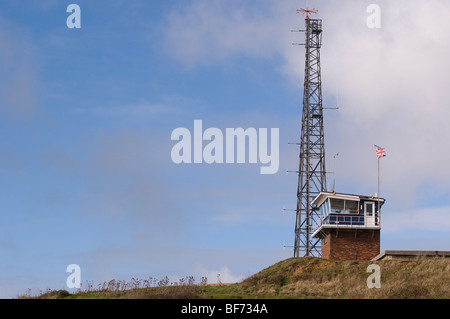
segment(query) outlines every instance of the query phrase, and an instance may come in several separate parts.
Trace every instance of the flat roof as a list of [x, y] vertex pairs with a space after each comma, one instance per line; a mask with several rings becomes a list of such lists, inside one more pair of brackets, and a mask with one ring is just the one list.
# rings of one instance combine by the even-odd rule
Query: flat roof
[[374, 261], [379, 260], [385, 257], [386, 256], [412, 256], [412, 257], [416, 256], [449, 257], [450, 257], [450, 251], [426, 251], [406, 250], [386, 250], [372, 259]]
[[344, 199], [357, 201], [361, 199], [378, 201], [378, 200], [384, 204], [385, 200], [384, 198], [379, 198], [371, 196], [362, 195], [348, 194], [343, 193], [327, 192], [321, 192], [316, 196], [312, 202], [313, 205], [319, 206], [321, 205], [329, 198]]

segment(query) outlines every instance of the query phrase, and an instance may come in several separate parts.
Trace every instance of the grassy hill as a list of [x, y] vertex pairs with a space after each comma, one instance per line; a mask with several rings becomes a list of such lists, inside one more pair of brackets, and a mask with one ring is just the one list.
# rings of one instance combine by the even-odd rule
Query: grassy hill
[[[372, 298], [395, 299], [417, 298], [450, 299], [450, 259], [427, 259], [412, 261], [336, 261], [317, 258], [291, 258], [275, 264], [246, 279], [239, 283], [227, 285], [223, 284], [209, 285], [184, 281], [176, 284], [169, 284], [167, 280], [163, 284], [159, 283], [157, 287], [126, 289], [120, 289], [120, 285], [110, 285], [70, 295], [66, 290], [51, 291], [33, 298], [52, 299], [58, 298], [73, 299], [96, 299], [100, 298], [141, 299], [198, 299], [252, 299], [256, 298], [265, 299], [324, 298]], [[366, 282], [368, 277], [367, 267], [375, 262], [381, 269], [381, 288], [368, 289]]]

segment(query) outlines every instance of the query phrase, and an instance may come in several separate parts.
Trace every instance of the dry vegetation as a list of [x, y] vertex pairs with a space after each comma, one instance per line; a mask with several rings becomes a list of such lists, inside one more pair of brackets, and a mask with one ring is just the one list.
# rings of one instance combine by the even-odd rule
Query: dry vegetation
[[[239, 283], [228, 285], [207, 285], [207, 279], [203, 277], [198, 284], [193, 277], [187, 277], [175, 283], [170, 283], [167, 277], [159, 281], [153, 279], [147, 280], [138, 280], [134, 279], [129, 283], [113, 280], [96, 287], [92, 284], [88, 284], [83, 291], [70, 295], [66, 290], [54, 291], [48, 291], [33, 298], [90, 298], [173, 299], [207, 299], [211, 298], [226, 299], [257, 299], [332, 298], [366, 298], [399, 299], [423, 298], [434, 299], [450, 299], [450, 259], [427, 259], [411, 261], [335, 261], [316, 258], [291, 258], [269, 267]], [[368, 289], [366, 282], [367, 278], [371, 274], [366, 272], [368, 266], [373, 263], [380, 265], [381, 269], [381, 288]], [[29, 295], [21, 298], [32, 298]]]
[[[412, 261], [382, 261], [378, 262], [364, 261], [335, 261], [312, 258], [303, 259], [293, 258], [274, 265], [249, 278], [240, 285], [250, 294], [258, 298], [372, 298], [393, 299], [398, 298], [402, 299], [409, 298], [450, 298], [450, 259], [427, 259]], [[368, 289], [366, 282], [367, 278], [370, 274], [366, 272], [368, 266], [373, 263], [380, 265], [381, 271], [381, 289]]]

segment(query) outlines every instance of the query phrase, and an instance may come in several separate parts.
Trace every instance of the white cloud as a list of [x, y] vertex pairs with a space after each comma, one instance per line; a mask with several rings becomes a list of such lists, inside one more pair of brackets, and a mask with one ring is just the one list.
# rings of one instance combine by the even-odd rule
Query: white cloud
[[[450, 130], [446, 122], [450, 115], [450, 109], [447, 104], [450, 99], [450, 92], [447, 87], [450, 62], [447, 57], [450, 52], [450, 43], [447, 36], [450, 31], [450, 25], [444, 15], [450, 10], [450, 4], [431, 1], [426, 3], [419, 1], [381, 2], [383, 26], [380, 30], [371, 30], [362, 26], [355, 20], [342, 30], [335, 31], [329, 37], [322, 55], [334, 55], [334, 62], [323, 66], [326, 82], [331, 83], [339, 82], [339, 89], [342, 103], [337, 120], [326, 129], [328, 133], [337, 135], [331, 139], [341, 151], [354, 155], [353, 161], [343, 163], [346, 176], [356, 179], [361, 178], [370, 166], [371, 159], [361, 153], [372, 151], [371, 146], [376, 143], [387, 148], [388, 156], [383, 162], [385, 184], [389, 184], [398, 192], [411, 191], [410, 197], [414, 196], [414, 189], [425, 181], [448, 182], [450, 174], [447, 164], [450, 154], [442, 142], [450, 139]], [[371, 152], [366, 155], [375, 156]]]
[[400, 230], [415, 230], [419, 229], [437, 232], [450, 232], [450, 206], [444, 206], [440, 207], [436, 207], [416, 209], [407, 210], [396, 212], [383, 213], [382, 217], [383, 231], [390, 233], [394, 233]]
[[239, 275], [233, 274], [231, 270], [226, 266], [222, 266], [219, 270], [213, 269], [208, 269], [197, 263], [194, 270], [195, 276], [199, 278], [204, 277], [208, 279], [208, 284], [219, 283], [236, 283], [242, 281], [246, 277], [243, 275]]
[[[165, 48], [169, 53], [188, 67], [194, 67], [198, 65], [208, 65], [216, 63], [229, 61], [238, 55], [243, 55], [260, 58], [268, 58], [277, 53], [280, 43], [279, 38], [288, 35], [281, 32], [285, 27], [281, 24], [277, 24], [277, 17], [273, 16], [274, 2], [266, 1], [258, 1], [258, 6], [247, 7], [240, 1], [209, 1], [197, 0], [180, 10], [173, 10], [167, 17], [167, 26], [164, 31], [165, 39]], [[277, 44], [272, 42], [275, 38]]]

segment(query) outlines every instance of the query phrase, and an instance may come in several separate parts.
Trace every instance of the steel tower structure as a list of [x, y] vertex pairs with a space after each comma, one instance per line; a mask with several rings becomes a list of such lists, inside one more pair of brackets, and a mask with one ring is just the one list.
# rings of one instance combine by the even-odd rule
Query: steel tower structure
[[312, 238], [312, 230], [320, 225], [319, 213], [311, 203], [318, 194], [326, 189], [325, 148], [322, 98], [320, 52], [322, 41], [322, 20], [309, 18], [309, 13], [317, 13], [317, 10], [307, 10], [301, 9], [296, 12], [306, 13], [305, 23], [306, 27], [305, 33], [306, 37], [305, 45], [306, 49], [305, 71], [301, 135], [298, 178], [297, 200], [295, 234], [294, 257], [302, 257], [315, 256], [320, 257], [321, 253], [320, 239]]

